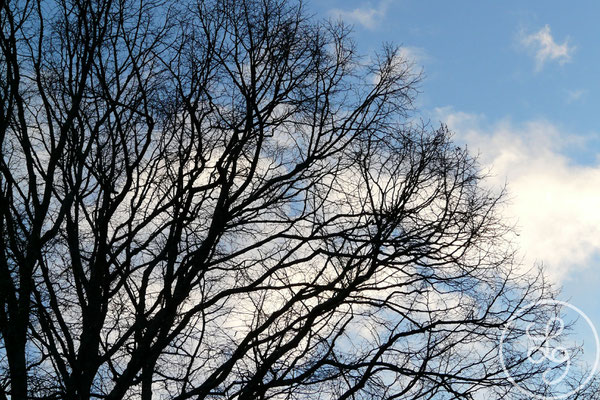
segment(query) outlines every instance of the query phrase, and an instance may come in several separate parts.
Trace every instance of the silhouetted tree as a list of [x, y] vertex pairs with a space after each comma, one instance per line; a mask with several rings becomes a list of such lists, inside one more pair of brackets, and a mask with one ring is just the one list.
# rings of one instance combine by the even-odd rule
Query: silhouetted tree
[[505, 343], [517, 343], [526, 333], [525, 324], [555, 315], [559, 310], [541, 305], [516, 313], [523, 304], [552, 296], [540, 275], [519, 274], [497, 206], [502, 197], [482, 188], [480, 167], [465, 149], [452, 144], [449, 130], [415, 122], [412, 104], [420, 77], [396, 48], [387, 46], [371, 59], [358, 56], [344, 24], [320, 21], [308, 16], [301, 2], [282, 0], [217, 0], [176, 2], [147, 0], [2, 0], [0, 15], [0, 334], [0, 399], [242, 398], [246, 399], [469, 398], [480, 390], [491, 398], [508, 397], [515, 393], [506, 373], [535, 389], [547, 364], [527, 366], [523, 352], [506, 350], [506, 371], [499, 360], [498, 341], [507, 328]]

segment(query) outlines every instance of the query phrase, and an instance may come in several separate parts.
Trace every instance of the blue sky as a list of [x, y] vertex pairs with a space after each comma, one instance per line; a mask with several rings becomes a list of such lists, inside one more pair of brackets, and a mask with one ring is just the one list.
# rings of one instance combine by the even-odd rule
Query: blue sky
[[[597, 18], [600, 14], [600, 3], [582, 0], [574, 7], [566, 2], [536, 1], [521, 2], [517, 1], [492, 2], [488, 1], [451, 2], [441, 1], [391, 0], [373, 1], [323, 0], [309, 4], [318, 14], [341, 17], [354, 25], [358, 44], [364, 52], [376, 49], [382, 41], [394, 42], [422, 52], [420, 62], [424, 66], [427, 77], [423, 85], [422, 107], [437, 107], [446, 104], [475, 113], [483, 113], [490, 118], [505, 118], [509, 116], [517, 121], [535, 118], [548, 118], [582, 134], [591, 134], [599, 119], [593, 117], [595, 110], [594, 93], [600, 89], [600, 80], [594, 80], [600, 58], [600, 46], [596, 45], [600, 29], [597, 25]], [[535, 44], [525, 45], [522, 39], [547, 27], [557, 47], [564, 44], [568, 47], [568, 58], [547, 58], [538, 69]]]
[[[465, 1], [459, 2], [407, 0], [362, 1], [358, 0], [314, 0], [307, 5], [318, 16], [343, 19], [354, 26], [355, 37], [360, 53], [367, 55], [378, 49], [384, 41], [403, 45], [405, 54], [424, 70], [425, 75], [417, 105], [421, 113], [435, 123], [443, 120], [456, 133], [456, 140], [467, 144], [480, 158], [482, 165], [492, 171], [491, 185], [508, 184], [510, 202], [505, 208], [506, 218], [515, 221], [520, 235], [516, 237], [525, 266], [543, 262], [551, 279], [563, 288], [562, 299], [567, 300], [587, 313], [596, 326], [600, 328], [600, 212], [600, 97], [598, 70], [600, 63], [600, 3], [595, 1], [578, 1], [577, 6], [563, 1]], [[582, 332], [580, 337], [588, 343], [592, 342], [590, 335]]]

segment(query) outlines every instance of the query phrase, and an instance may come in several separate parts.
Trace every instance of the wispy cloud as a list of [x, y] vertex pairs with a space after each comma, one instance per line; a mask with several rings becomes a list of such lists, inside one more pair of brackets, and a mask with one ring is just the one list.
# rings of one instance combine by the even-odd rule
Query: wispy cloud
[[[408, 46], [401, 46], [394, 62], [397, 73], [403, 70], [408, 70], [409, 73], [415, 76], [422, 74], [425, 61], [429, 60], [429, 56], [423, 48]], [[380, 79], [379, 73], [377, 73], [373, 75], [373, 84], [377, 84]]]
[[551, 61], [555, 61], [562, 65], [563, 64], [570, 61], [575, 48], [574, 46], [569, 46], [567, 38], [560, 44], [555, 41], [551, 33], [549, 25], [546, 25], [535, 33], [527, 34], [525, 32], [521, 32], [520, 37], [521, 44], [530, 50], [534, 52], [536, 63], [536, 70], [540, 71], [547, 62]]
[[587, 92], [588, 91], [583, 89], [579, 89], [577, 90], [568, 90], [567, 95], [567, 103], [572, 103], [581, 100]]
[[359, 7], [352, 10], [334, 9], [330, 10], [330, 14], [336, 18], [340, 18], [349, 23], [357, 23], [368, 29], [374, 29], [384, 16], [386, 13], [389, 1], [383, 0], [375, 7], [370, 6]]
[[422, 66], [425, 62], [429, 60], [429, 55], [424, 48], [417, 47], [411, 46], [402, 46], [400, 49], [400, 56], [404, 59], [408, 61], [413, 64]]
[[508, 181], [509, 201], [504, 211], [507, 221], [515, 221], [519, 235], [513, 239], [520, 248], [526, 268], [542, 261], [551, 279], [556, 282], [561, 282], [579, 271], [591, 267], [600, 251], [600, 162], [584, 165], [577, 163], [567, 155], [569, 151], [589, 145], [589, 138], [569, 134], [549, 122], [540, 120], [519, 124], [503, 121], [488, 125], [482, 116], [458, 112], [451, 109], [440, 109], [437, 114], [457, 134], [457, 139], [466, 143], [472, 151], [480, 153], [480, 163], [491, 170], [492, 176], [488, 182], [495, 187], [501, 187]]
[[[400, 73], [405, 71], [414, 77], [420, 76], [423, 72], [423, 64], [426, 59], [428, 59], [428, 55], [424, 49], [416, 47], [401, 46], [398, 53], [397, 53], [392, 65], [396, 73]], [[372, 79], [372, 84], [377, 84], [380, 80], [380, 76], [378, 72], [373, 74]]]

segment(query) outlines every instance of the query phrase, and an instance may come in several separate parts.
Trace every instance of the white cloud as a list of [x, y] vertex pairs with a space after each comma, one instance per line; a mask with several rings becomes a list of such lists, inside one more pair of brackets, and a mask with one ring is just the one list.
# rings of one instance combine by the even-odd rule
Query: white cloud
[[521, 32], [520, 37], [521, 44], [534, 52], [536, 61], [536, 69], [537, 71], [541, 70], [546, 62], [551, 61], [556, 61], [561, 65], [570, 61], [575, 48], [574, 46], [569, 46], [567, 38], [561, 45], [557, 43], [552, 36], [549, 25], [546, 25], [535, 33], [529, 34]]
[[525, 265], [529, 267], [542, 261], [552, 281], [559, 282], [569, 277], [570, 273], [590, 266], [594, 257], [600, 254], [600, 162], [593, 165], [577, 165], [565, 153], [565, 149], [586, 145], [586, 138], [567, 134], [547, 121], [535, 121], [516, 125], [508, 121], [503, 121], [484, 128], [482, 116], [456, 112], [449, 109], [439, 109], [439, 115], [457, 135], [457, 140], [466, 142], [472, 151], [479, 152], [483, 166], [491, 169], [493, 175], [489, 183], [499, 187], [508, 181], [509, 202], [505, 211], [507, 217], [515, 221], [519, 235], [514, 238], [521, 250]]
[[567, 93], [567, 103], [572, 103], [582, 99], [587, 92], [587, 90], [581, 89], [577, 90], [569, 90]]
[[330, 10], [330, 14], [337, 18], [340, 18], [349, 23], [357, 23], [368, 29], [374, 29], [384, 16], [387, 10], [388, 2], [383, 0], [375, 7], [368, 6], [366, 7], [360, 7], [350, 10], [334, 9]]
[[427, 53], [424, 48], [409, 46], [401, 46], [400, 49], [400, 56], [404, 59], [413, 64], [418, 65], [422, 65], [429, 59], [429, 55]]
[[[397, 56], [394, 60], [394, 66], [395, 72], [399, 73], [402, 71], [406, 71], [414, 76], [417, 76], [423, 72], [423, 65], [426, 60], [428, 60], [428, 55], [424, 49], [417, 47], [403, 46], [399, 48]], [[377, 84], [381, 78], [376, 72], [373, 76], [372, 84]]]

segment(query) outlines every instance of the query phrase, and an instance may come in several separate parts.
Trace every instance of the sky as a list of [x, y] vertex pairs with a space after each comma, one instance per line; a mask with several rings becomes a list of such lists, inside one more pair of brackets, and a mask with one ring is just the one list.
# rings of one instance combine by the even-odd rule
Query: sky
[[[455, 135], [455, 139], [479, 155], [482, 166], [490, 171], [489, 184], [499, 186], [508, 185], [508, 202], [503, 211], [507, 219], [515, 221], [523, 263], [526, 267], [542, 263], [550, 279], [562, 288], [561, 298], [585, 312], [600, 331], [600, 154], [600, 80], [598, 76], [600, 61], [600, 25], [597, 21], [600, 11], [600, 1], [577, 1], [577, 7], [566, 1], [460, 1], [385, 0], [377, 1], [351, 0], [312, 0], [306, 4], [318, 16], [342, 20], [354, 26], [354, 36], [360, 53], [366, 55], [378, 50], [384, 42], [402, 45], [404, 54], [423, 70], [424, 76], [416, 105], [422, 115], [435, 124], [446, 123]], [[578, 333], [587, 346], [594, 341], [591, 333], [583, 329]]]

